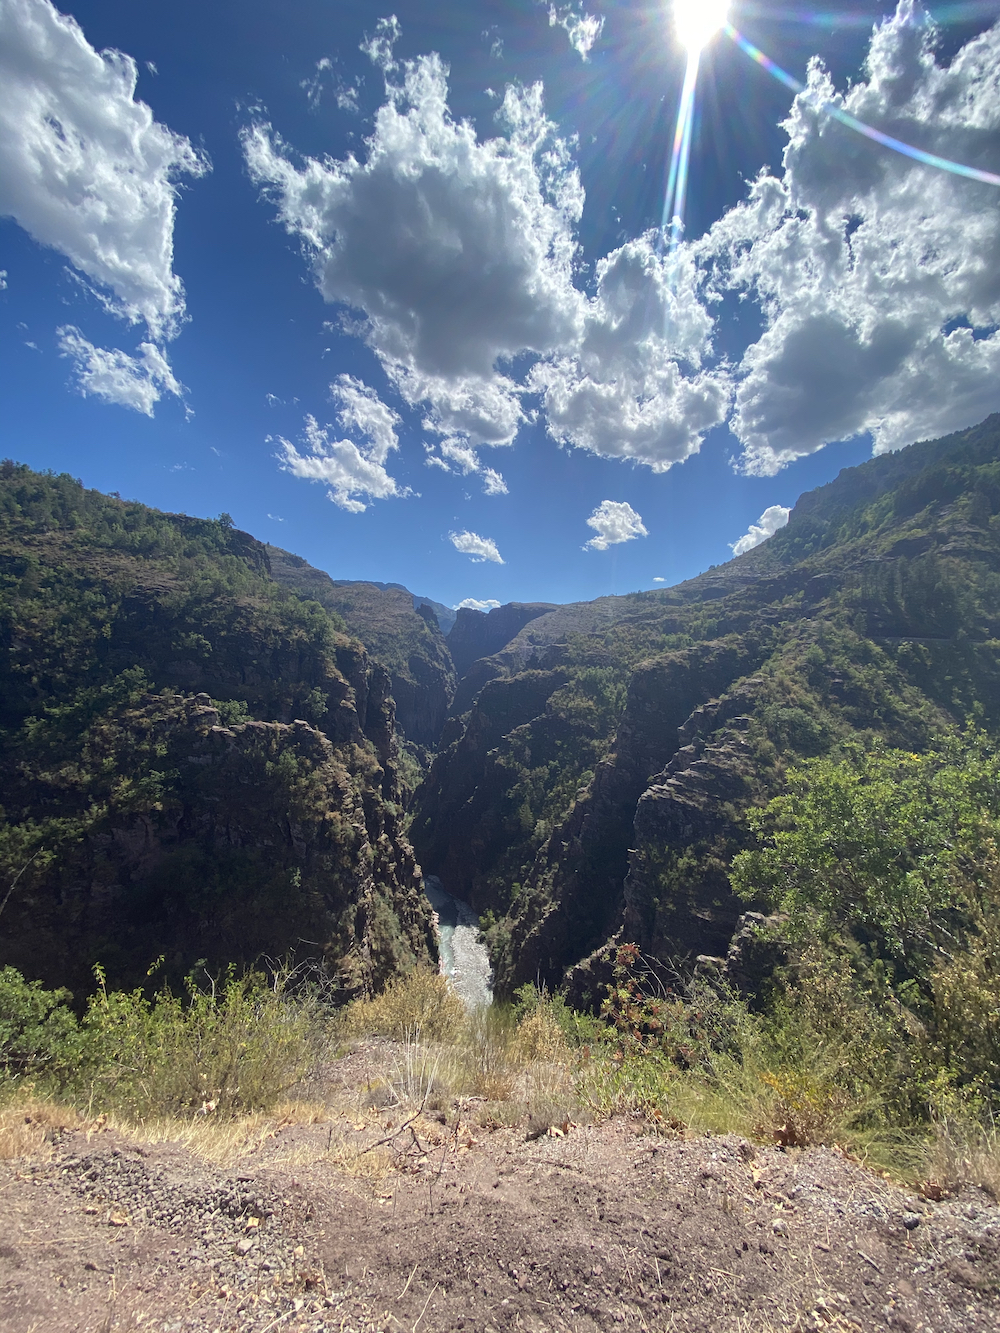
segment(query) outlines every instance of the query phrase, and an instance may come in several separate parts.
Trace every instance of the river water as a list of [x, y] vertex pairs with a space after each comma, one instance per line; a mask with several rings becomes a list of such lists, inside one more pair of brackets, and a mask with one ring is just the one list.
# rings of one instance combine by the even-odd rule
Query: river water
[[424, 877], [425, 892], [436, 914], [442, 971], [468, 1011], [492, 1003], [492, 972], [487, 951], [480, 932], [478, 916], [468, 905], [448, 894], [438, 876], [428, 875]]

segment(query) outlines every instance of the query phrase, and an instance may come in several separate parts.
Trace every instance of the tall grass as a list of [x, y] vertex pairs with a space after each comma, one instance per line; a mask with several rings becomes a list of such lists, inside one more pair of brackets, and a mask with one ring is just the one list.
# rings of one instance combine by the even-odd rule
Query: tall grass
[[196, 1114], [228, 1117], [270, 1111], [306, 1072], [323, 1037], [324, 1014], [316, 998], [307, 991], [290, 989], [282, 973], [234, 975], [201, 986], [189, 977], [183, 997], [165, 988], [155, 995], [109, 990], [98, 968], [98, 987], [80, 1021], [70, 1009], [66, 992], [47, 992], [9, 968], [0, 973], [0, 1091], [56, 1096], [93, 1114], [114, 1113], [135, 1121]]

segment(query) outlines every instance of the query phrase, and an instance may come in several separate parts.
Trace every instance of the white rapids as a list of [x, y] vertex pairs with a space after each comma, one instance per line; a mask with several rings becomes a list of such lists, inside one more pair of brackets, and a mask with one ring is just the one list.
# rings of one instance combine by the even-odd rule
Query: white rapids
[[471, 1011], [492, 1002], [492, 972], [487, 951], [480, 932], [478, 916], [468, 905], [448, 894], [438, 876], [428, 875], [424, 877], [424, 890], [435, 912], [442, 972], [467, 1009]]

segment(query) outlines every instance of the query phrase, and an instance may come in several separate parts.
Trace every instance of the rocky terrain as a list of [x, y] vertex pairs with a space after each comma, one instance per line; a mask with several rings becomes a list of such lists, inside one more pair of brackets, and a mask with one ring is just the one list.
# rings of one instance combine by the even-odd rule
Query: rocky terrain
[[311, 957], [343, 996], [377, 986], [399, 971], [437, 959], [429, 907], [403, 823], [390, 673], [321, 606], [290, 593], [272, 578], [266, 548], [228, 522], [169, 515], [83, 489], [73, 478], [44, 476], [7, 462], [0, 466], [0, 878], [4, 886], [0, 963], [20, 967], [27, 976], [87, 994], [99, 962], [113, 985], [141, 985], [158, 956], [174, 984], [195, 965], [248, 967], [261, 957]]
[[102, 1123], [24, 1126], [22, 1156], [0, 1163], [4, 1224], [0, 1245], [0, 1329], [5, 1333], [93, 1333], [123, 1330], [358, 1333], [393, 1330], [560, 1333], [623, 1329], [731, 1333], [903, 1330], [907, 1333], [988, 1333], [1000, 1322], [1000, 1216], [994, 1199], [974, 1189], [935, 1199], [894, 1187], [835, 1149], [782, 1150], [731, 1137], [691, 1137], [660, 1131], [626, 1118], [595, 1125], [491, 1127], [477, 1098], [458, 1099], [430, 1116], [371, 1106], [366, 1088], [401, 1056], [389, 1043], [367, 1041], [327, 1068], [328, 1096], [254, 1128], [226, 1165], [214, 1164], [182, 1143], [122, 1135]]

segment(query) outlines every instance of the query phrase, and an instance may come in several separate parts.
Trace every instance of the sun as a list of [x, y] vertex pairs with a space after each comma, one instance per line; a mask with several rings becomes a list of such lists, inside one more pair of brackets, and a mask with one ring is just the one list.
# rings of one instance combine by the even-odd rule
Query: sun
[[730, 0], [673, 0], [673, 23], [678, 40], [690, 56], [698, 55], [715, 34], [722, 29], [727, 20]]

